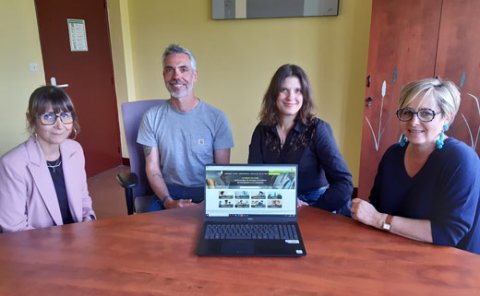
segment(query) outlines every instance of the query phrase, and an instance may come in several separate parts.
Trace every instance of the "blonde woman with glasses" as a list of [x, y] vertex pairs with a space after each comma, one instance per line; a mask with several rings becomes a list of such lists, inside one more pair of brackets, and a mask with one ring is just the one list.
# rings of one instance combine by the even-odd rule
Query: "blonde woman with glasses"
[[87, 187], [84, 156], [83, 151], [79, 143], [69, 138], [77, 135], [79, 128], [76, 113], [72, 102], [68, 95], [61, 89], [53, 86], [44, 86], [38, 88], [31, 94], [28, 107], [27, 116], [28, 125], [31, 135], [29, 139], [5, 154], [0, 159], [0, 232], [12, 232], [92, 220], [96, 218], [92, 206], [92, 202]]
[[352, 201], [352, 217], [361, 222], [379, 229], [412, 239], [433, 244], [450, 246], [480, 254], [480, 161], [475, 151], [464, 143], [446, 135], [449, 126], [453, 121], [460, 105], [460, 94], [454, 83], [437, 79], [425, 79], [407, 84], [401, 91], [398, 111], [396, 113], [402, 133], [400, 143], [395, 144], [386, 151], [379, 165], [376, 178], [368, 202], [357, 198]]

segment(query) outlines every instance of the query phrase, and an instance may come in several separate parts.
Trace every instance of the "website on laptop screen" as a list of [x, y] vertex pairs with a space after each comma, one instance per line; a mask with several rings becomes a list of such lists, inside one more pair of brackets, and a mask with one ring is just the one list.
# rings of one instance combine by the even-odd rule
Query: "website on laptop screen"
[[252, 215], [277, 215], [294, 216], [296, 213], [297, 175], [297, 167], [294, 165], [280, 165], [276, 166], [262, 165], [208, 165], [206, 168], [206, 194], [205, 202], [207, 216], [214, 217], [220, 217]]

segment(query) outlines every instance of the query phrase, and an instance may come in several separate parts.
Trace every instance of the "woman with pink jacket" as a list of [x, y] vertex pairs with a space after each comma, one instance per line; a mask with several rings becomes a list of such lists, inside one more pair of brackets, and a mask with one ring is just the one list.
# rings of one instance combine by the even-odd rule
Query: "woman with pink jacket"
[[85, 161], [83, 151], [79, 143], [68, 138], [73, 134], [75, 137], [79, 130], [77, 116], [72, 102], [68, 95], [61, 89], [54, 86], [44, 86], [38, 88], [31, 94], [26, 115], [31, 136], [28, 140], [9, 151], [0, 158], [0, 232], [12, 232], [53, 226], [92, 220], [96, 219], [86, 182]]

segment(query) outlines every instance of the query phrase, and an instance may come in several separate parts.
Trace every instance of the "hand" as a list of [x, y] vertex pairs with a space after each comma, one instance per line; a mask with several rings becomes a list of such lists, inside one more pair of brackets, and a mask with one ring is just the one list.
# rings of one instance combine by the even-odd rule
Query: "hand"
[[[89, 215], [84, 217], [83, 216], [82, 222], [92, 221], [96, 220], [95, 216], [91, 215]], [[0, 232], [1, 234], [1, 230]]]
[[188, 207], [196, 204], [192, 202], [192, 199], [181, 199], [175, 200], [170, 197], [168, 197], [166, 201], [164, 203], [164, 208], [166, 209], [177, 208], [181, 208]]
[[309, 204], [297, 198], [297, 208], [299, 208], [303, 206], [309, 206]]
[[359, 198], [352, 199], [352, 205], [351, 210], [352, 218], [359, 221], [363, 223], [380, 229], [384, 220], [384, 214], [378, 212], [372, 204], [364, 200]]

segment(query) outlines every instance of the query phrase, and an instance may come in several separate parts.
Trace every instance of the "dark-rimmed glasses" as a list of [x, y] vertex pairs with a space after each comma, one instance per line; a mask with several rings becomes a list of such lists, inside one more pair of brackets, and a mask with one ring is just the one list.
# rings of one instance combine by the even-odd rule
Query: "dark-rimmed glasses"
[[60, 118], [61, 122], [65, 124], [68, 124], [73, 123], [74, 119], [73, 113], [69, 112], [62, 112], [57, 114], [53, 112], [47, 112], [40, 115], [40, 122], [44, 125], [52, 125], [56, 123], [57, 118]]
[[396, 113], [398, 119], [403, 122], [407, 122], [411, 120], [415, 114], [421, 122], [431, 122], [439, 112], [435, 112], [434, 110], [427, 108], [422, 108], [417, 111], [413, 111], [412, 109], [406, 108], [401, 108], [403, 109], [398, 109]]

